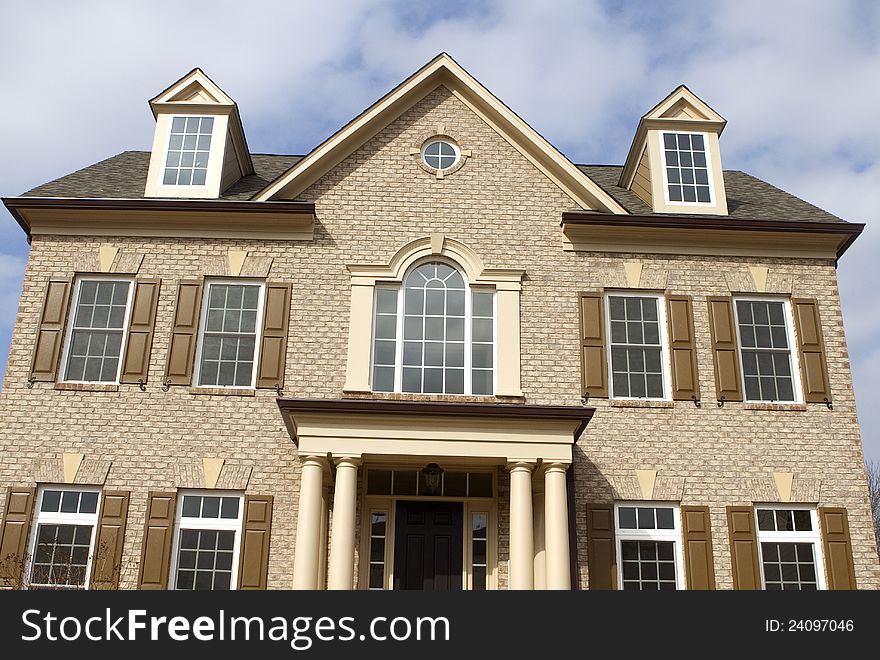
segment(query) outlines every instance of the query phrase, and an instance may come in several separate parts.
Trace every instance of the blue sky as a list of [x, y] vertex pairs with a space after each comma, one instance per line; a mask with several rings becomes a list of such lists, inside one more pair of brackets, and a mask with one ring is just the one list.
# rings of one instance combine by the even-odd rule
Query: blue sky
[[[874, 286], [879, 240], [872, 221], [880, 205], [880, 131], [876, 122], [880, 100], [880, 4], [872, 1], [685, 1], [645, 2], [520, 0], [515, 2], [319, 1], [106, 2], [78, 1], [0, 4], [0, 22], [7, 27], [0, 48], [0, 195], [12, 195], [127, 149], [149, 149], [154, 125], [146, 101], [194, 66], [200, 66], [238, 101], [252, 151], [303, 154], [439, 52], [447, 51], [572, 160], [583, 163], [622, 163], [639, 116], [680, 83], [686, 84], [730, 121], [721, 140], [724, 167], [747, 171], [851, 221], [870, 223], [840, 264], [839, 277], [865, 450], [869, 457], [880, 459], [880, 317], [880, 288]], [[8, 213], [0, 209], [0, 369], [4, 369], [27, 253], [26, 240]]]

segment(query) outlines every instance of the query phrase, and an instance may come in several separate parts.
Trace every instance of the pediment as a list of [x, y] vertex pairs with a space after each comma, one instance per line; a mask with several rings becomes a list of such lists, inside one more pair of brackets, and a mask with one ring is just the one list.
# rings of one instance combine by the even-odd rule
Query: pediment
[[191, 104], [225, 106], [231, 108], [236, 103], [200, 69], [195, 68], [149, 101], [155, 115], [158, 108], [166, 104]]
[[701, 99], [692, 92], [685, 85], [680, 85], [652, 109], [644, 115], [643, 120], [662, 119], [679, 119], [683, 120], [715, 122], [726, 124], [726, 120]]
[[443, 52], [322, 143], [287, 171], [254, 196], [253, 200], [293, 199], [414, 105], [441, 86], [448, 90], [583, 208], [622, 215], [627, 212], [614, 199], [465, 70], [446, 53]]

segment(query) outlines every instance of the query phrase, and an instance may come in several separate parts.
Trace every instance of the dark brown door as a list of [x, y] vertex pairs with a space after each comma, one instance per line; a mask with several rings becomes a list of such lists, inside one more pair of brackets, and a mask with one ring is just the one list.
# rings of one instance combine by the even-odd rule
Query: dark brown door
[[397, 505], [395, 527], [394, 589], [400, 590], [451, 591], [462, 589], [463, 518], [463, 503], [419, 501], [399, 501]]

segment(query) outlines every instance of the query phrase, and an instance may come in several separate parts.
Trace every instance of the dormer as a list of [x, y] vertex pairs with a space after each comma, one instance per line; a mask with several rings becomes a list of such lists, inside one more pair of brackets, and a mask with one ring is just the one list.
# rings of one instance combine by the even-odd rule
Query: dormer
[[221, 193], [241, 178], [254, 172], [243, 129], [237, 104], [200, 69], [195, 68], [149, 102], [156, 121], [156, 125], [145, 191], [145, 197], [217, 198]]
[[727, 121], [682, 84], [641, 118], [623, 169], [619, 185], [632, 191], [657, 213], [728, 215], [727, 204], [719, 146], [719, 137]]

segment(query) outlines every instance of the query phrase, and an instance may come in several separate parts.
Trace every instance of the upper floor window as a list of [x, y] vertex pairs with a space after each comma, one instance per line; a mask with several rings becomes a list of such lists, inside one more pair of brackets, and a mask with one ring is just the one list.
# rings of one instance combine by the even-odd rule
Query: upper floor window
[[757, 538], [760, 548], [762, 575], [765, 590], [815, 590], [824, 588], [822, 571], [817, 569], [820, 565], [818, 523], [815, 508], [789, 506], [784, 508], [757, 507]]
[[664, 150], [666, 183], [668, 202], [688, 202], [711, 203], [711, 196], [705, 136], [699, 133], [687, 133], [666, 132], [662, 134]]
[[421, 264], [409, 273], [402, 288], [376, 288], [374, 313], [372, 387], [373, 391], [426, 393], [492, 395], [495, 387], [495, 295], [493, 291], [471, 288], [457, 269], [441, 261]]
[[263, 283], [246, 283], [226, 281], [206, 282], [207, 291], [204, 297], [201, 328], [197, 353], [197, 376], [195, 381], [199, 386], [214, 387], [254, 387], [260, 330], [258, 319], [262, 319], [264, 288]]
[[28, 582], [28, 588], [87, 589], [90, 569], [93, 558], [100, 494], [97, 489], [71, 488], [51, 488], [40, 489], [31, 552], [30, 572]]
[[99, 279], [84, 278], [77, 280], [72, 308], [74, 312], [67, 336], [64, 365], [64, 380], [72, 382], [117, 383], [121, 366], [121, 351], [125, 338], [130, 307], [132, 282], [128, 280], [103, 278]]
[[668, 398], [666, 345], [665, 308], [661, 297], [641, 294], [613, 294], [606, 297], [610, 341], [611, 395], [615, 398], [637, 398], [660, 399]]
[[788, 301], [780, 300], [747, 300], [737, 299], [735, 307], [746, 401], [775, 401], [792, 402], [798, 400], [797, 380], [793, 377], [795, 360], [792, 352], [793, 348], [791, 316]]
[[677, 507], [669, 505], [663, 506], [638, 503], [634, 504], [615, 504], [616, 539], [617, 539], [619, 581], [624, 590], [672, 590], [683, 588], [682, 575], [682, 555], [679, 511]]
[[208, 491], [184, 493], [179, 499], [176, 534], [174, 540], [172, 583], [177, 590], [227, 590], [235, 588], [233, 576], [237, 575], [242, 521], [243, 497], [238, 494], [225, 494]]
[[171, 129], [163, 179], [163, 185], [206, 185], [208, 162], [214, 123], [214, 117], [187, 116], [189, 117], [173, 117], [171, 125]]

